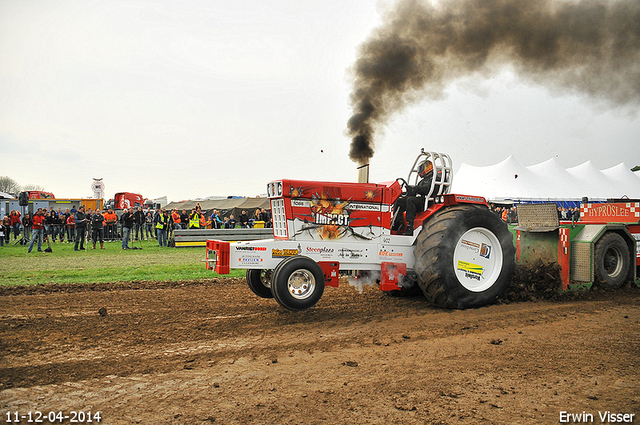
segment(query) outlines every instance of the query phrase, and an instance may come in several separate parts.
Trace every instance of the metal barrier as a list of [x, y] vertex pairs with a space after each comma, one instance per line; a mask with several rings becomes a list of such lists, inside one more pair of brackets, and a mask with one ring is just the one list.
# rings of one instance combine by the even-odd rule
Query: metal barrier
[[212, 239], [228, 241], [240, 241], [266, 239], [273, 239], [273, 228], [236, 228], [234, 229], [186, 229], [174, 230], [175, 247], [205, 247], [207, 239]]

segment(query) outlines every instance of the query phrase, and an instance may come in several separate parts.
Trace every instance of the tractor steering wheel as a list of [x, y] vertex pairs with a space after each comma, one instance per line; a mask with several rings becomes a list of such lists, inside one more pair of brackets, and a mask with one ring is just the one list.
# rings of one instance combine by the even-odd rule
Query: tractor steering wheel
[[408, 189], [409, 184], [408, 184], [406, 180], [402, 178], [397, 178], [396, 181], [398, 181], [400, 184], [402, 191], [402, 195], [400, 196], [406, 196]]
[[396, 203], [401, 199], [406, 197], [408, 193], [408, 185], [407, 181], [402, 178], [397, 178], [396, 181], [400, 183], [401, 188], [402, 192], [394, 204], [394, 211], [391, 222], [391, 230], [395, 230], [399, 232], [403, 232], [406, 228], [406, 224], [401, 216], [399, 216], [400, 211], [397, 207]]

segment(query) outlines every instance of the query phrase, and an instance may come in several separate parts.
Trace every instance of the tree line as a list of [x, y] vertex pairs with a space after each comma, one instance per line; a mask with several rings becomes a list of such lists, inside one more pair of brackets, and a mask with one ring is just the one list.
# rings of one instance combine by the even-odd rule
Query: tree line
[[0, 176], [0, 192], [3, 192], [11, 194], [15, 196], [20, 192], [25, 191], [37, 190], [38, 191], [42, 191], [46, 190], [41, 186], [32, 184], [20, 185], [17, 181], [7, 176]]

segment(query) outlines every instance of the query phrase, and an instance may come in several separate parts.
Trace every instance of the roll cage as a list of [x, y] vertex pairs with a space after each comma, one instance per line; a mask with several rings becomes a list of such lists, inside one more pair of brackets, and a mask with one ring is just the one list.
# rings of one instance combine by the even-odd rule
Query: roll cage
[[406, 180], [409, 185], [416, 186], [420, 178], [418, 172], [418, 165], [425, 160], [430, 160], [434, 167], [430, 190], [427, 198], [431, 199], [437, 196], [449, 193], [453, 177], [453, 164], [451, 159], [448, 155], [441, 153], [426, 151], [422, 148], [420, 153], [416, 158]]

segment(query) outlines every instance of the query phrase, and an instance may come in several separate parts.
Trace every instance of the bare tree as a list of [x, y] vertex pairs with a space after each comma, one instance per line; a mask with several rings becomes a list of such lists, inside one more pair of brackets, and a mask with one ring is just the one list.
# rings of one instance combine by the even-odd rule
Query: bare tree
[[11, 178], [7, 176], [0, 176], [0, 191], [3, 192], [13, 194], [17, 194], [20, 190], [20, 186], [16, 181]]
[[31, 184], [27, 184], [27, 185], [22, 186], [21, 190], [24, 191], [43, 191], [45, 190], [43, 186]]

